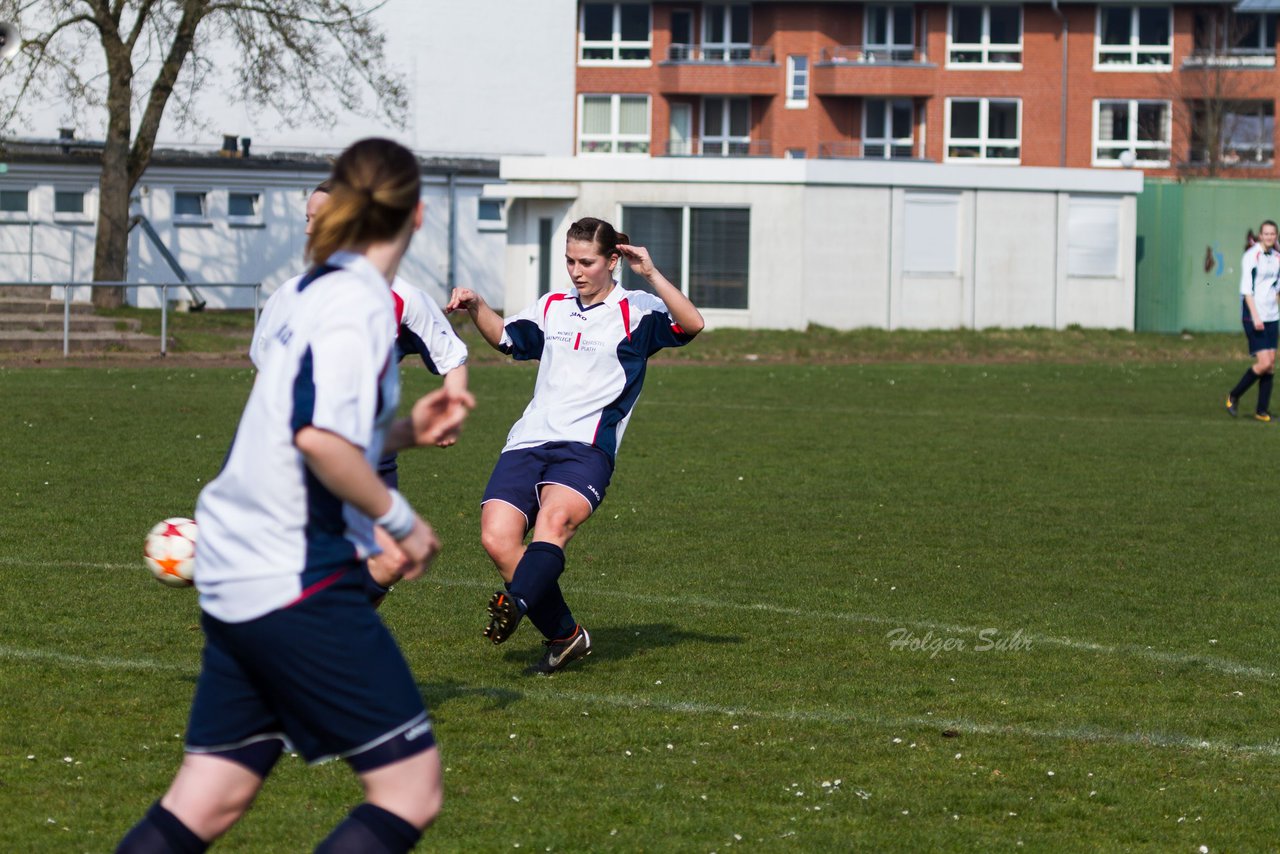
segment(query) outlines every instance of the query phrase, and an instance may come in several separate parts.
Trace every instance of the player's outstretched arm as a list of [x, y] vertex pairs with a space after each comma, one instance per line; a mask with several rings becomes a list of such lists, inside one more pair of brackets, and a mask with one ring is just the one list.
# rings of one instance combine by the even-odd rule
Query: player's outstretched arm
[[629, 265], [632, 271], [646, 279], [656, 294], [666, 306], [672, 318], [687, 335], [695, 336], [706, 326], [703, 317], [691, 301], [656, 268], [645, 247], [626, 244], [618, 244], [617, 248]]
[[455, 288], [444, 310], [447, 314], [459, 310], [466, 310], [482, 337], [495, 349], [499, 349], [504, 328], [503, 319], [484, 300], [480, 295], [468, 288]]
[[[444, 377], [443, 386], [445, 390], [449, 392], [450, 396], [456, 398], [469, 394], [468, 386], [469, 376], [467, 366], [463, 364], [446, 373]], [[438, 440], [434, 444], [439, 447], [448, 447], [456, 443], [457, 435], [456, 431], [452, 434]]]
[[446, 385], [425, 395], [414, 404], [410, 417], [397, 420], [389, 429], [384, 447], [385, 453], [423, 445], [436, 445], [456, 439], [466, 418], [475, 405], [475, 399], [469, 391], [452, 389]]

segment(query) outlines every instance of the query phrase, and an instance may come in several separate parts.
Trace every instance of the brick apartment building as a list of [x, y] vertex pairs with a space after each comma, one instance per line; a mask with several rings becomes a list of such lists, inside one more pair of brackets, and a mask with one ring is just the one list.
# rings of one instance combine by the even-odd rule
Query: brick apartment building
[[1245, 178], [1280, 177], [1275, 162], [1277, 0], [1244, 0], [1238, 3], [1097, 4], [1062, 0], [1052, 3], [874, 3], [806, 0], [741, 3], [667, 2], [584, 2], [578, 8], [576, 151], [579, 156], [736, 156], [889, 159], [1079, 167], [1136, 166], [1153, 175], [1211, 174]]

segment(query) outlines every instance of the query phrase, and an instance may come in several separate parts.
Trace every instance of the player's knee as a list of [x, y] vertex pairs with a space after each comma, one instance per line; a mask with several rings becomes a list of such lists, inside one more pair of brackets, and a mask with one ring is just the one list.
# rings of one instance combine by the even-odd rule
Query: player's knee
[[571, 537], [576, 530], [577, 523], [570, 509], [559, 507], [546, 508], [539, 516], [537, 526], [538, 530], [537, 539], [543, 540], [564, 541]]
[[482, 529], [481, 536], [481, 543], [486, 552], [499, 567], [504, 566], [511, 562], [521, 545], [520, 541], [514, 541], [505, 533]]

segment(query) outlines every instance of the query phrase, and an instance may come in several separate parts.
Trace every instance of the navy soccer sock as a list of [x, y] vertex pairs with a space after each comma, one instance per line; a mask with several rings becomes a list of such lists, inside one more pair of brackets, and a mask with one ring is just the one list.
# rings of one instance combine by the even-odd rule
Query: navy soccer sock
[[166, 809], [158, 801], [153, 804], [144, 817], [123, 837], [116, 850], [116, 854], [201, 854], [209, 848], [208, 844], [187, 827], [183, 822]]
[[1248, 368], [1240, 380], [1230, 393], [1230, 396], [1235, 400], [1239, 400], [1242, 395], [1256, 382], [1260, 379], [1259, 375], [1254, 372], [1252, 368]]
[[564, 569], [565, 557], [563, 550], [555, 544], [543, 541], [530, 542], [516, 568], [512, 579], [507, 588], [527, 613], [537, 610], [539, 603], [556, 583]]
[[1274, 374], [1268, 373], [1259, 378], [1259, 386], [1257, 406], [1256, 411], [1260, 414], [1268, 412], [1274, 378]]
[[557, 640], [565, 638], [573, 633], [577, 625], [556, 581], [551, 586], [543, 595], [535, 607], [529, 609], [527, 616], [536, 628], [549, 640]]
[[421, 831], [395, 814], [369, 803], [361, 803], [315, 849], [315, 854], [400, 854], [411, 851], [421, 836]]

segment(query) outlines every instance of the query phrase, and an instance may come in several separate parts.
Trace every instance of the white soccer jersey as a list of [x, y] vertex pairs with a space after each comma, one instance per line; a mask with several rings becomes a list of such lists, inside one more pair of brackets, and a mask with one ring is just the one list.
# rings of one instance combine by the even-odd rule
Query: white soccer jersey
[[[1277, 284], [1280, 279], [1280, 252], [1273, 248], [1270, 252], [1264, 251], [1261, 243], [1256, 243], [1244, 253], [1242, 261], [1242, 271], [1240, 291], [1242, 297], [1252, 295], [1260, 318], [1264, 322], [1280, 320], [1280, 305], [1277, 301]], [[1242, 319], [1251, 321], [1251, 316], [1242, 298]]]
[[391, 285], [398, 323], [397, 348], [401, 359], [413, 352], [418, 354], [428, 369], [434, 374], [444, 375], [466, 363], [468, 356], [467, 347], [456, 334], [440, 307], [422, 291], [397, 276]]
[[[419, 289], [397, 276], [392, 283], [392, 291], [398, 325], [397, 346], [399, 360], [412, 353], [418, 354], [427, 368], [434, 374], [444, 375], [466, 363], [469, 352], [437, 304]], [[263, 306], [250, 348], [250, 357], [255, 366], [261, 368], [263, 352], [276, 333], [276, 328], [289, 315], [291, 302], [295, 297], [299, 276], [287, 281], [274, 292]]]
[[387, 281], [365, 258], [349, 253], [337, 253], [323, 266], [279, 290], [271, 337], [259, 350], [259, 372], [222, 471], [200, 494], [196, 514], [201, 539], [197, 550], [196, 581], [203, 610], [225, 622], [245, 622], [297, 600], [304, 589], [340, 567], [376, 551], [371, 520], [338, 499], [311, 473], [293, 442], [295, 432], [308, 425], [332, 432], [361, 448], [370, 465], [375, 467], [399, 401], [399, 379], [393, 361], [395, 329], [393, 302]]
[[613, 458], [640, 393], [649, 356], [665, 347], [682, 346], [692, 339], [672, 319], [663, 301], [648, 292], [623, 290], [617, 283], [604, 300], [586, 308], [578, 301], [576, 289], [545, 295], [520, 314], [505, 319], [500, 349], [518, 360], [541, 359], [533, 397], [509, 435], [503, 452], [558, 441], [580, 442], [596, 446]]

